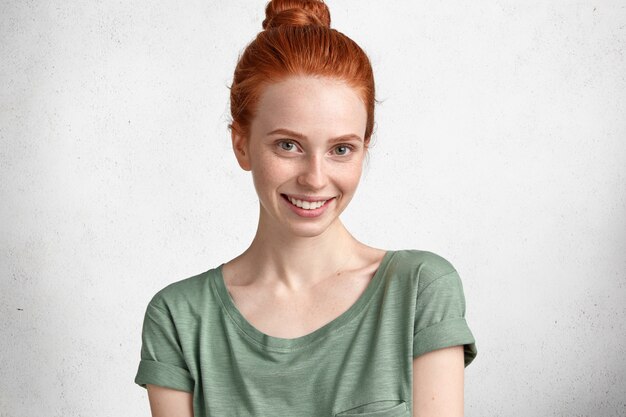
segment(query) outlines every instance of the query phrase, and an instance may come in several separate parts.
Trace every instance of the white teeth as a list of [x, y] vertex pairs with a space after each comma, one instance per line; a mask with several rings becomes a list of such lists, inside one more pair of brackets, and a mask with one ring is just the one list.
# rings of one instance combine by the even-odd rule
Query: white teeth
[[316, 209], [324, 205], [328, 200], [324, 201], [314, 202], [303, 201], [292, 198], [288, 196], [289, 201], [293, 204], [299, 207], [304, 209], [311, 210]]

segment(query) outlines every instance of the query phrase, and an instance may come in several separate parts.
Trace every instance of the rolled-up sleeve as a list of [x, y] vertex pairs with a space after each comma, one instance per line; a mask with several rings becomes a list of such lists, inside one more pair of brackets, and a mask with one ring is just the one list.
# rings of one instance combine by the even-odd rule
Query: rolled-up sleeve
[[194, 389], [194, 381], [186, 365], [180, 343], [175, 324], [169, 312], [150, 303], [146, 310], [143, 323], [142, 336], [141, 358], [134, 383], [146, 388], [146, 384], [152, 384], [192, 393]]
[[473, 360], [478, 355], [474, 337], [465, 318], [465, 299], [461, 279], [456, 271], [452, 271], [435, 279], [426, 286], [417, 296], [414, 327], [413, 358], [427, 352], [446, 347], [464, 345], [464, 362], [466, 368]]

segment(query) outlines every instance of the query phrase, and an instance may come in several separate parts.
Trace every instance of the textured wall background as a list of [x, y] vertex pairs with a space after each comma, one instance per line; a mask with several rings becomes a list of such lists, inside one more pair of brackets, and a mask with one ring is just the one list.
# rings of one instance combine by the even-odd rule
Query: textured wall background
[[[441, 2], [329, 0], [334, 27], [351, 36], [369, 52], [376, 72], [379, 100], [376, 141], [360, 190], [341, 218], [359, 239], [373, 246], [392, 249], [413, 248], [435, 251], [450, 260], [462, 275], [467, 301], [467, 319], [477, 339], [479, 357], [466, 370], [466, 416], [626, 416], [626, 6], [622, 0]], [[260, 29], [265, 1], [148, 2], [42, 0], [0, 3], [0, 280], [0, 417], [150, 416], [146, 392], [133, 383], [139, 359], [141, 323], [148, 300], [163, 286], [219, 265], [245, 250], [255, 231], [258, 204], [249, 174], [237, 167], [227, 130], [228, 88], [238, 54]]]

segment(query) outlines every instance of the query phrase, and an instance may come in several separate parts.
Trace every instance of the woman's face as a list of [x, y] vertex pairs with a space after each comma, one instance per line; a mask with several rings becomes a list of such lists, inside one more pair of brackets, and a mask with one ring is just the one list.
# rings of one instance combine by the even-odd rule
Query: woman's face
[[[255, 116], [250, 125], [248, 140], [233, 133], [233, 143], [239, 163], [245, 169], [251, 171], [261, 206], [261, 220], [268, 223], [272, 230], [289, 229], [290, 233], [302, 236], [313, 236], [321, 234], [337, 219], [353, 197], [360, 179], [366, 148], [364, 142], [367, 114], [365, 105], [353, 88], [335, 79], [300, 76], [292, 77], [264, 88], [258, 103]], [[314, 203], [313, 208], [306, 202], [303, 208], [297, 207], [305, 200], [326, 201], [323, 206], [316, 208], [320, 203]], [[289, 201], [289, 197], [301, 200], [295, 204]], [[245, 155], [237, 150], [243, 148]]]

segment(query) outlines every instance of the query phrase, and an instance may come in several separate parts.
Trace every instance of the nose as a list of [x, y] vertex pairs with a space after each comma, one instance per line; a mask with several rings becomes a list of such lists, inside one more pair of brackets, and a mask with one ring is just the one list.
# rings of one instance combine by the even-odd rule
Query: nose
[[325, 166], [324, 167], [325, 162], [322, 156], [312, 154], [302, 165], [300, 174], [298, 177], [298, 183], [310, 189], [317, 190], [323, 189], [327, 184], [328, 179]]

